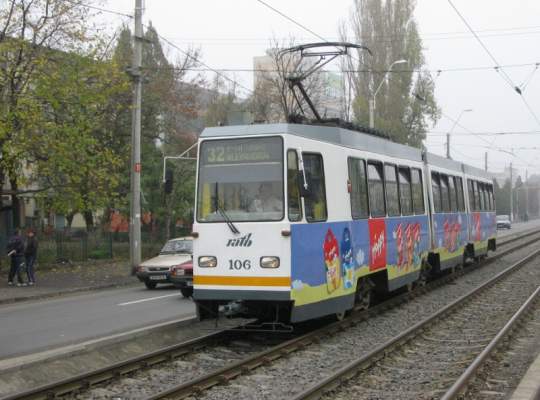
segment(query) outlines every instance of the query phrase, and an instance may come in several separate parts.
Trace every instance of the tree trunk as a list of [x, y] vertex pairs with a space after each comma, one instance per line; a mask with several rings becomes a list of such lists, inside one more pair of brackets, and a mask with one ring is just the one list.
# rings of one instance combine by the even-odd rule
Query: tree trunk
[[67, 225], [67, 230], [70, 231], [71, 229], [73, 220], [76, 213], [74, 210], [73, 212], [71, 212], [66, 215]]
[[172, 212], [172, 208], [174, 193], [172, 193], [168, 195], [166, 193], [165, 198], [166, 207], [165, 220], [165, 237], [168, 241], [171, 237], [171, 228]]
[[[12, 205], [13, 227], [15, 228], [19, 228], [21, 227], [21, 223], [20, 200], [16, 194], [12, 194]], [[16, 178], [9, 178], [12, 192], [16, 192], [18, 189], [18, 187]]]
[[94, 223], [93, 214], [91, 210], [85, 210], [83, 213], [83, 215], [85, 222], [87, 230], [88, 231], [92, 231], [94, 228]]

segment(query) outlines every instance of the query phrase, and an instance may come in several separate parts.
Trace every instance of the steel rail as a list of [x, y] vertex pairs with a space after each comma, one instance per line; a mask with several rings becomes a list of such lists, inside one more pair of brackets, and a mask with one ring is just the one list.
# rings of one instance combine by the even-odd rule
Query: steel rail
[[440, 400], [449, 400], [456, 399], [466, 388], [468, 384], [474, 377], [479, 368], [480, 368], [499, 344], [511, 331], [522, 318], [527, 311], [538, 301], [540, 292], [540, 285], [533, 293], [510, 319], [494, 338], [475, 359], [444, 395]]
[[540, 254], [540, 248], [499, 273], [495, 276], [481, 285], [471, 290], [464, 295], [440, 309], [435, 313], [419, 322], [397, 336], [382, 344], [360, 358], [350, 363], [322, 381], [293, 397], [292, 400], [296, 400], [319, 399], [328, 391], [336, 388], [343, 382], [352, 378], [360, 371], [369, 367], [382, 358], [396, 347], [404, 344], [417, 336], [433, 323], [441, 319], [448, 314], [456, 309], [464, 303], [471, 300], [482, 292], [501, 280], [508, 275], [517, 270]]
[[[95, 370], [34, 388], [27, 391], [16, 393], [0, 399], [1, 400], [22, 400], [47, 399], [55, 396], [59, 396], [80, 390], [85, 390], [97, 384], [109, 381], [144, 368], [168, 361], [205, 347], [211, 342], [225, 339], [226, 331], [220, 331], [161, 349]], [[279, 345], [259, 356], [267, 358], [262, 363], [256, 362], [256, 355], [250, 358], [250, 365], [255, 367], [296, 350], [318, 340], [321, 336], [330, 335], [355, 325], [367, 319], [371, 316], [392, 308], [415, 296], [423, 294], [476, 269], [489, 264], [508, 254], [518, 250], [539, 240], [535, 237], [506, 250], [497, 252], [491, 257], [455, 274], [445, 276], [413, 291], [395, 296], [386, 301], [367, 310], [357, 313], [343, 321], [336, 322]], [[502, 246], [530, 236], [540, 232], [534, 229], [517, 235], [498, 244]], [[223, 382], [225, 377], [230, 374], [229, 367], [225, 367], [217, 372], [206, 376], [210, 380], [214, 379], [209, 375], [223, 375], [216, 381]], [[286, 350], [286, 344], [293, 346], [294, 341], [299, 345], [293, 350]], [[202, 377], [189, 382], [202, 385]], [[233, 365], [241, 369], [240, 361]], [[271, 355], [272, 349], [276, 349], [276, 355]], [[152, 398], [160, 398], [158, 394]], [[234, 377], [240, 375], [235, 373]]]
[[[397, 304], [401, 304], [405, 299], [409, 299], [414, 292], [396, 296], [372, 308], [354, 315], [343, 321], [339, 321], [286, 342], [260, 353], [239, 361], [203, 376], [194, 379], [158, 393], [144, 400], [173, 399], [181, 399], [198, 394], [214, 386], [225, 383], [260, 366], [268, 363], [309, 345], [320, 341], [322, 337], [330, 335], [336, 332], [345, 330], [348, 326], [353, 326], [382, 311], [392, 308]], [[478, 267], [487, 265], [508, 254], [538, 241], [538, 238], [534, 238], [497, 254], [493, 257], [485, 260], [477, 264]], [[473, 268], [469, 268], [464, 272], [447, 276], [432, 282], [426, 286], [421, 288], [420, 292], [426, 292], [444, 284], [448, 281], [456, 279], [460, 275], [471, 272]], [[503, 242], [504, 245], [527, 237], [540, 231], [538, 230]], [[497, 277], [502, 275], [498, 273]]]
[[142, 368], [146, 368], [167, 361], [171, 361], [180, 356], [191, 353], [207, 346], [211, 343], [226, 339], [227, 331], [223, 330], [215, 332], [145, 354], [95, 370], [85, 373], [80, 374], [55, 382], [37, 387], [24, 392], [16, 393], [0, 399], [3, 400], [18, 400], [23, 399], [27, 400], [48, 399], [67, 394], [79, 390], [87, 389], [96, 384], [104, 382], [124, 375], [133, 372]]
[[526, 237], [529, 236], [536, 235], [534, 234], [540, 233], [540, 229], [538, 228], [532, 228], [530, 229], [525, 231], [503, 237], [507, 240], [500, 239], [502, 240], [497, 242], [497, 246], [505, 245], [509, 244]]

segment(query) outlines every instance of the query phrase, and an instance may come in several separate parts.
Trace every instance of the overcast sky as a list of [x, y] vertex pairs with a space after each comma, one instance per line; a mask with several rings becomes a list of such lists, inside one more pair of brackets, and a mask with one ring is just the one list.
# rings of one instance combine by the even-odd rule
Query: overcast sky
[[[427, 67], [437, 77], [437, 70], [443, 70], [436, 79], [436, 98], [445, 115], [456, 120], [464, 109], [474, 110], [464, 113], [453, 131], [451, 154], [453, 158], [483, 168], [484, 152], [488, 152], [488, 166], [491, 171], [499, 172], [512, 161], [524, 177], [526, 167], [530, 173], [540, 173], [540, 122], [533, 115], [540, 119], [540, 69], [535, 72], [535, 63], [540, 63], [540, 1], [536, 0], [453, 0], [454, 4], [501, 66], [511, 66], [503, 69], [515, 86], [528, 82], [521, 98], [495, 69], [495, 63], [472, 35], [447, 0], [418, 0], [415, 16], [422, 37]], [[214, 68], [237, 69], [250, 69], [253, 65], [253, 56], [263, 55], [272, 37], [284, 38], [292, 36], [305, 42], [321, 41], [290, 21], [272, 11], [256, 0], [200, 0], [194, 1], [144, 0], [145, 4], [144, 23], [151, 21], [159, 33], [183, 49], [193, 46], [201, 49], [204, 62]], [[336, 39], [339, 21], [348, 18], [353, 2], [349, 0], [315, 1], [311, 0], [266, 0], [264, 1], [328, 40]], [[430, 131], [426, 144], [430, 152], [445, 154], [445, 135], [455, 123], [444, 115]], [[131, 14], [136, 0], [104, 0], [105, 8]], [[252, 72], [236, 72], [229, 75], [248, 88], [252, 86]], [[473, 134], [487, 132], [529, 132], [519, 135], [477, 136]], [[129, 19], [109, 16], [113, 26]], [[171, 61], [179, 55], [178, 51], [170, 47], [168, 54]], [[482, 68], [486, 69], [462, 71], [444, 71], [451, 69]], [[514, 151], [515, 157], [497, 150]]]

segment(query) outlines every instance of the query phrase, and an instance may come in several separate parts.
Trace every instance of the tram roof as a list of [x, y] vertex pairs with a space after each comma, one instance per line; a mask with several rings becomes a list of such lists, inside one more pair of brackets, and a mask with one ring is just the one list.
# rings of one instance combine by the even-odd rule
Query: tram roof
[[[288, 134], [328, 143], [398, 158], [422, 162], [422, 151], [416, 148], [393, 142], [389, 140], [369, 134], [337, 127], [297, 124], [279, 123], [281, 124], [260, 124], [214, 127], [205, 128], [199, 137], [204, 138], [227, 137]], [[428, 164], [492, 180], [493, 175], [484, 170], [430, 153], [426, 153], [426, 159]]]
[[256, 125], [247, 125], [216, 127], [207, 128], [200, 134], [201, 138], [222, 137], [234, 137], [239, 136], [285, 134], [293, 135], [319, 141], [356, 149], [414, 161], [422, 161], [422, 150], [390, 141], [389, 140], [368, 134], [337, 127], [296, 124], [258, 124]]

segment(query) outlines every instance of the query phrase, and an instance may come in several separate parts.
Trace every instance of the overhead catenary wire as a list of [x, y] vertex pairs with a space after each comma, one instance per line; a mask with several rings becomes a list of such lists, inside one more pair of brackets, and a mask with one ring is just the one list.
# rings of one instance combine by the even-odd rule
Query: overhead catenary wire
[[500, 63], [496, 59], [471, 26], [457, 8], [452, 2], [452, 0], [448, 0], [449, 3], [469, 30], [474, 36], [479, 43], [496, 65], [496, 70], [512, 89], [514, 91], [519, 95], [528, 110], [535, 120], [540, 126], [540, 120], [532, 108], [524, 97], [521, 90], [512, 80], [504, 70], [500, 67]]
[[[178, 37], [174, 40], [177, 40], [188, 43], [195, 43], [204, 42], [207, 44], [215, 43], [220, 45], [227, 44], [259, 44], [268, 42], [268, 38], [216, 37]], [[470, 32], [455, 32], [447, 34], [453, 36], [433, 37], [428, 37], [428, 34], [420, 35], [420, 39], [424, 41], [454, 40], [473, 39], [476, 38], [468, 33]], [[478, 35], [481, 37], [487, 37], [491, 38], [496, 37], [522, 36], [529, 35], [540, 35], [540, 30], [536, 31], [520, 32], [514, 32], [487, 34]], [[381, 42], [391, 42], [398, 38], [404, 37], [403, 35], [399, 35], [377, 35], [370, 37]], [[336, 37], [330, 37], [326, 40], [335, 41], [340, 39]], [[443, 35], [446, 33], [434, 33], [430, 35]], [[299, 37], [298, 40], [305, 40], [308, 38]], [[508, 29], [501, 29], [498, 31], [505, 31]], [[284, 40], [288, 38], [280, 38]], [[361, 40], [365, 38], [360, 37]], [[539, 27], [534, 27], [538, 29]]]
[[[234, 84], [243, 89], [250, 94], [254, 94], [253, 90], [252, 90], [241, 84], [237, 81], [229, 77], [223, 73], [219, 70], [211, 67], [206, 64], [198, 58], [190, 54], [186, 51], [181, 48], [173, 42], [161, 35], [157, 34], [159, 38], [169, 45], [177, 50], [185, 56], [190, 58], [198, 64], [201, 65], [208, 71], [214, 72], [215, 74], [228, 81]], [[183, 68], [183, 70], [191, 70], [189, 69]]]
[[[540, 130], [533, 130], [529, 131], [506, 131], [494, 132], [496, 131], [490, 132], [474, 132], [476, 136], [492, 136], [515, 135], [536, 135], [540, 134]], [[446, 136], [448, 132], [436, 131], [429, 131], [425, 132], [430, 136]], [[452, 133], [452, 136], [470, 136], [470, 133]]]
[[[323, 73], [390, 73], [394, 74], [426, 72], [436, 73], [449, 72], [461, 72], [478, 71], [493, 70], [495, 66], [473, 66], [471, 67], [441, 68], [428, 70], [422, 69], [410, 69], [390, 70], [386, 69], [382, 70], [368, 69], [340, 70], [335, 70], [325, 69], [319, 71]], [[241, 68], [181, 68], [185, 70], [203, 72], [209, 71], [232, 72], [250, 72], [248, 73], [265, 72], [269, 73], [276, 72], [280, 72], [276, 69], [271, 69]], [[529, 62], [531, 63], [511, 64], [501, 66], [505, 68], [521, 68], [539, 65], [540, 63], [536, 62]], [[158, 67], [153, 69], [179, 69], [176, 67]]]
[[262, 0], [255, 0], [258, 2], [262, 4], [276, 13], [280, 15], [294, 24], [298, 26], [304, 30], [310, 33], [316, 37], [324, 41], [324, 42], [328, 42], [328, 40], [323, 37], [304, 25], [295, 20], [279, 10]]
[[131, 14], [124, 13], [117, 11], [100, 7], [88, 4], [87, 3], [73, 0], [66, 0], [67, 2], [72, 4], [75, 5], [81, 6], [103, 12], [116, 15], [130, 18], [134, 18], [135, 17]]

